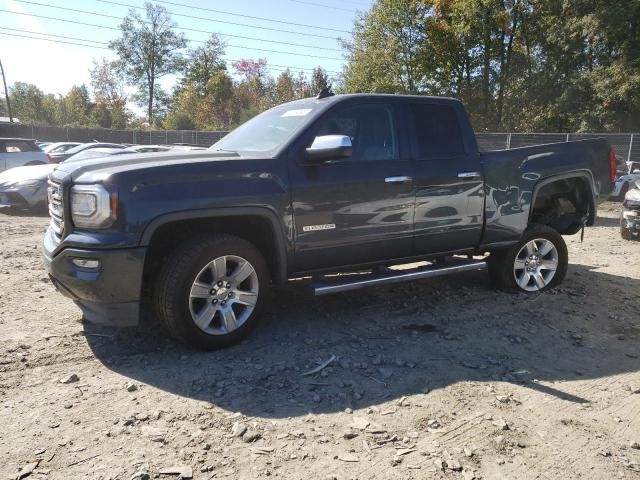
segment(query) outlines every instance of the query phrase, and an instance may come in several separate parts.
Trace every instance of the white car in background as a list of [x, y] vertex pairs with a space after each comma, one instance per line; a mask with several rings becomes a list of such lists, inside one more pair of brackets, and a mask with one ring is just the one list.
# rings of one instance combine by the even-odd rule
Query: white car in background
[[617, 198], [622, 201], [629, 190], [630, 189], [634, 188], [634, 184], [640, 179], [640, 162], [626, 162], [625, 168], [616, 175], [615, 188], [612, 194], [612, 197]]
[[0, 205], [22, 208], [46, 207], [47, 199], [47, 181], [49, 173], [58, 165], [52, 164], [43, 164], [41, 165], [16, 167], [0, 173]]
[[51, 143], [42, 149], [44, 152], [50, 154], [63, 153], [70, 149], [76, 147], [82, 143], [76, 142], [58, 142], [54, 143]]
[[48, 159], [47, 154], [38, 147], [35, 140], [18, 138], [0, 138], [0, 172], [17, 167], [28, 165], [33, 165], [48, 164]]

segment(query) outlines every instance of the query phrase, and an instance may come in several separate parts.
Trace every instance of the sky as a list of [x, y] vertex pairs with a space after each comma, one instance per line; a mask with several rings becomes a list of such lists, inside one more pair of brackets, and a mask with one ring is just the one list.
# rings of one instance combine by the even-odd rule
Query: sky
[[[341, 71], [344, 60], [338, 38], [349, 39], [352, 26], [358, 12], [366, 11], [371, 5], [371, 0], [157, 0], [169, 11], [177, 25], [177, 30], [185, 33], [191, 47], [197, 47], [214, 32], [220, 34], [227, 45], [225, 58], [230, 61], [245, 58], [265, 58], [272, 69], [270, 73], [275, 76], [287, 66], [295, 73], [303, 69], [307, 73], [316, 66], [322, 66], [331, 74]], [[46, 93], [66, 94], [73, 85], [89, 84], [89, 69], [94, 58], [104, 57], [111, 60], [116, 59], [106, 44], [118, 36], [118, 26], [131, 7], [138, 7], [137, 11], [143, 15], [144, 0], [0, 0], [0, 59], [3, 64], [8, 86], [17, 81], [33, 83]], [[172, 88], [175, 78], [170, 77], [160, 81], [165, 89]]]

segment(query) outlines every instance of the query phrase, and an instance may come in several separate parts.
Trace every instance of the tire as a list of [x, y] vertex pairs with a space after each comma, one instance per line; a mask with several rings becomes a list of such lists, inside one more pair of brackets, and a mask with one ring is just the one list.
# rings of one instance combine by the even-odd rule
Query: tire
[[173, 337], [195, 348], [205, 350], [215, 350], [235, 344], [245, 337], [258, 321], [260, 310], [268, 293], [270, 280], [266, 261], [258, 249], [250, 243], [235, 236], [221, 234], [210, 236], [200, 236], [180, 244], [165, 261], [158, 277], [154, 290], [153, 298], [155, 309], [164, 325]]
[[534, 293], [549, 290], [560, 284], [566, 275], [568, 263], [568, 253], [566, 245], [561, 235], [553, 228], [543, 225], [531, 225], [525, 232], [518, 243], [512, 247], [492, 253], [488, 260], [489, 273], [493, 284], [502, 290]]

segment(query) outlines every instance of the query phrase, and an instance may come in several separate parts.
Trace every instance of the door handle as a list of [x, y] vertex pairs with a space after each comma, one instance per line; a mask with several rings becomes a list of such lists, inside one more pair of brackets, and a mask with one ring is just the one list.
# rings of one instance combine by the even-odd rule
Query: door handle
[[391, 176], [385, 178], [385, 183], [394, 184], [398, 184], [409, 183], [413, 181], [412, 177], [406, 176]]
[[479, 172], [462, 172], [458, 173], [458, 178], [463, 179], [470, 179], [481, 178], [481, 173]]

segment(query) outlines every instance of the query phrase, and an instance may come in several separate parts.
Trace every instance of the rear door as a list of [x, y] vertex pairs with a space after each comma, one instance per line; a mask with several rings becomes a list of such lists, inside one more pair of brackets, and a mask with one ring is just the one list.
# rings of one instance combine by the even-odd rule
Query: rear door
[[[367, 99], [366, 103], [336, 105], [314, 123], [290, 155], [290, 162], [296, 265], [298, 271], [328, 268], [335, 266], [351, 265], [412, 255], [413, 249], [414, 186], [412, 176], [413, 164], [407, 156], [405, 129], [399, 127], [397, 108], [391, 101]], [[350, 158], [339, 158], [316, 165], [304, 164], [304, 149], [310, 146], [316, 136], [337, 135], [350, 136], [354, 151]]]
[[415, 228], [415, 248], [417, 254], [428, 254], [461, 250], [478, 245], [482, 234], [484, 207], [483, 180], [479, 154], [464, 108], [456, 103], [434, 99], [411, 101], [408, 105], [408, 115], [415, 132], [414, 150], [416, 193]]

